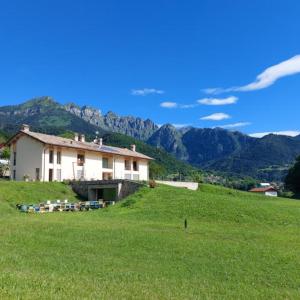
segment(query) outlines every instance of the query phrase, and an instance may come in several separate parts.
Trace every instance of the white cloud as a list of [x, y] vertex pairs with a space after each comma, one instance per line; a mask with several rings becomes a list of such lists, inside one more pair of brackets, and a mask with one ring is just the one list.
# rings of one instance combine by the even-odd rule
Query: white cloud
[[160, 103], [160, 106], [164, 108], [174, 108], [178, 107], [178, 104], [175, 102], [164, 102]]
[[226, 105], [235, 104], [238, 100], [238, 98], [234, 96], [230, 96], [226, 98], [205, 98], [197, 100], [197, 101], [199, 104], [208, 105], [218, 106], [222, 105]]
[[177, 108], [184, 109], [193, 108], [199, 105], [197, 103], [193, 104], [179, 104], [175, 102], [163, 102], [159, 104], [161, 105], [159, 106], [166, 108]]
[[202, 120], [208, 120], [219, 121], [231, 118], [231, 116], [227, 114], [223, 113], [215, 113], [213, 114], [199, 118]]
[[218, 127], [231, 129], [234, 128], [244, 127], [247, 126], [252, 124], [249, 122], [237, 122], [239, 123], [228, 124], [220, 126]]
[[162, 90], [160, 90], [152, 88], [145, 88], [141, 89], [133, 89], [131, 90], [131, 94], [137, 96], [146, 96], [152, 94], [164, 94], [164, 91]]
[[298, 135], [300, 135], [300, 131], [296, 131], [291, 130], [287, 131], [283, 131], [269, 132], [265, 132], [249, 134], [249, 136], [259, 138], [263, 137], [270, 134], [281, 135], [289, 136], [294, 137]]
[[266, 69], [256, 77], [256, 80], [246, 85], [238, 87], [233, 87], [225, 89], [221, 88], [209, 88], [203, 91], [209, 94], [219, 94], [224, 92], [239, 91], [251, 91], [263, 89], [268, 87], [272, 85], [279, 79], [283, 77], [290, 76], [295, 74], [300, 73], [300, 55], [296, 55], [296, 56], [272, 66]]
[[179, 106], [180, 108], [184, 109], [193, 108], [199, 105], [197, 104], [183, 104]]

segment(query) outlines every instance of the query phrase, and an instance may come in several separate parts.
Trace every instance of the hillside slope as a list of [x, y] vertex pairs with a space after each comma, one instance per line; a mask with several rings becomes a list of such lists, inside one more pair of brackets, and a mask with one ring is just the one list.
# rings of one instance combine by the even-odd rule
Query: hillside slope
[[[153, 189], [145, 188], [109, 209], [91, 212], [39, 214], [34, 215], [18, 213], [12, 206], [21, 200], [27, 203], [39, 200], [61, 198], [62, 194], [73, 197], [65, 184], [55, 184], [56, 191], [51, 195], [52, 185], [39, 183], [22, 183], [22, 196], [18, 197], [21, 187], [20, 183], [0, 183], [1, 232], [0, 239], [0, 252], [0, 299], [13, 298], [35, 299], [48, 298], [71, 299], [77, 298], [129, 299], [298, 299], [300, 282], [299, 272], [300, 266], [299, 246], [300, 202], [281, 199], [274, 199], [212, 186], [202, 186], [200, 190], [195, 192], [163, 186]], [[188, 219], [188, 230], [183, 229], [184, 218]], [[42, 189], [46, 189], [46, 196], [38, 195]]]
[[6, 106], [0, 107], [0, 129], [9, 134], [13, 134], [19, 130], [22, 124], [29, 124], [33, 130], [45, 133], [58, 134], [64, 131], [69, 130], [77, 132], [80, 132], [94, 136], [96, 131], [100, 131], [100, 134], [106, 132], [100, 128], [85, 121], [83, 119], [68, 112], [58, 103], [54, 101], [51, 97], [40, 97], [19, 105], [11, 106]]
[[231, 174], [247, 175], [264, 180], [275, 181], [281, 181], [286, 174], [289, 167], [300, 153], [300, 139], [284, 136], [270, 134], [262, 138], [254, 138], [238, 132], [234, 132], [219, 128], [187, 128], [183, 131], [176, 130], [174, 126], [169, 125], [163, 126], [157, 131], [153, 135], [148, 141], [152, 145], [164, 149], [178, 158], [186, 161], [195, 166], [209, 170], [225, 172]]

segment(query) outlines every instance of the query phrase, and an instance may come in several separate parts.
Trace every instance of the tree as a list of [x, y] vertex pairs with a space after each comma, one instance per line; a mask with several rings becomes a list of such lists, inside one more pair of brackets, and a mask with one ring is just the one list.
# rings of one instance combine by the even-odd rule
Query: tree
[[296, 160], [296, 162], [294, 166], [289, 170], [288, 174], [285, 179], [285, 188], [291, 191], [296, 195], [300, 195], [300, 155]]
[[194, 182], [201, 183], [203, 182], [203, 178], [202, 174], [198, 171], [199, 172], [194, 171], [191, 175], [191, 177]]
[[165, 175], [166, 173], [166, 169], [161, 165], [153, 161], [151, 161], [149, 167], [149, 175], [150, 179], [156, 179], [161, 177]]
[[4, 159], [9, 160], [10, 156], [10, 152], [9, 148], [4, 148], [0, 156], [3, 160]]

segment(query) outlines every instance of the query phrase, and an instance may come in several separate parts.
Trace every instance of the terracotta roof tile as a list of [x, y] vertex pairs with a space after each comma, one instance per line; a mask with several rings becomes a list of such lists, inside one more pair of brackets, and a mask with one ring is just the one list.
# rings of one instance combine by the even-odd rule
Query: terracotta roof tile
[[150, 157], [138, 152], [130, 150], [126, 148], [122, 148], [105, 145], [99, 146], [98, 144], [87, 142], [75, 141], [71, 139], [50, 135], [29, 131], [24, 131], [20, 130], [19, 134], [24, 134], [29, 136], [45, 144], [53, 145], [55, 146], [72, 148], [90, 151], [94, 151], [103, 153], [107, 153], [124, 156], [140, 158], [150, 160], [154, 159]]
[[273, 191], [277, 191], [274, 187], [270, 186], [266, 187], [264, 187], [254, 188], [249, 191], [251, 192], [262, 192]]

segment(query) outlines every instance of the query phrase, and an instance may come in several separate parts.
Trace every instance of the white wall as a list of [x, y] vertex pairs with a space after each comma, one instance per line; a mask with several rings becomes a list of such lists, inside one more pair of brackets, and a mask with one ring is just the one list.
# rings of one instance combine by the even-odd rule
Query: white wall
[[96, 180], [101, 180], [102, 178], [102, 155], [98, 153], [88, 152], [86, 152], [85, 155], [85, 167], [84, 165], [85, 173], [85, 178], [89, 180], [95, 179]]
[[122, 157], [115, 157], [114, 160], [114, 178], [117, 179], [124, 179], [125, 177], [125, 159]]
[[[83, 170], [85, 180], [102, 180], [103, 171], [104, 172], [112, 173], [114, 179], [125, 179], [125, 173], [131, 173], [131, 179], [134, 179], [133, 174], [137, 174], [140, 180], [148, 180], [148, 163], [146, 160], [142, 160], [138, 161], [139, 171], [129, 171], [125, 170], [125, 157], [120, 156], [110, 157], [109, 160], [109, 165], [112, 168], [102, 168], [102, 159], [103, 155], [100, 153], [85, 151], [85, 163], [84, 167], [77, 166], [77, 158], [78, 150], [74, 149], [61, 149], [61, 165], [56, 164], [57, 160], [56, 157], [58, 149], [54, 148], [54, 164], [49, 164], [49, 149], [46, 150], [45, 158], [46, 164], [45, 181], [49, 180], [48, 173], [49, 175], [49, 168], [53, 168], [54, 172], [53, 180], [58, 180], [57, 175], [57, 169], [61, 168], [62, 180], [68, 180], [79, 179], [77, 176], [77, 170]], [[126, 159], [131, 161], [131, 165], [133, 160], [134, 159], [126, 158]]]
[[[78, 179], [78, 171], [83, 172], [84, 179], [89, 180], [102, 180], [102, 172], [101, 168], [102, 164], [102, 156], [97, 153], [89, 152], [83, 152], [85, 156], [85, 162], [84, 166], [77, 166], [77, 155], [82, 152], [77, 150], [76, 149], [66, 148], [58, 149], [60, 148], [54, 148], [54, 157], [53, 164], [49, 164], [49, 156], [50, 148], [47, 148], [45, 155], [45, 171], [45, 181], [49, 181], [49, 168], [53, 168], [54, 172], [53, 180], [58, 180], [57, 171], [59, 169], [61, 169], [61, 180], [69, 180]], [[57, 151], [61, 151], [61, 164], [57, 164]]]
[[[11, 172], [11, 179], [13, 179], [13, 170], [17, 171], [16, 172], [16, 180], [20, 181], [24, 179], [24, 175], [28, 175], [31, 180], [35, 180], [36, 176], [36, 168], [40, 168], [40, 179], [42, 175], [43, 164], [42, 166], [43, 148], [43, 144], [27, 136], [22, 136], [17, 140], [16, 144], [11, 146], [11, 156], [10, 160]], [[15, 151], [17, 153], [16, 166], [13, 166], [13, 156], [14, 158], [13, 152]]]
[[180, 188], [186, 188], [192, 190], [197, 190], [199, 186], [200, 185], [196, 182], [187, 182], [171, 181], [161, 181], [157, 180], [156, 182], [162, 184], [163, 184]]
[[140, 174], [139, 175], [139, 180], [148, 180], [149, 178], [149, 165], [147, 160], [139, 160], [138, 163], [138, 172], [134, 172], [133, 170], [133, 174], [136, 173]]
[[267, 191], [269, 192], [265, 192], [266, 197], [267, 196], [271, 196], [276, 197], [278, 196], [278, 193], [275, 191]]

